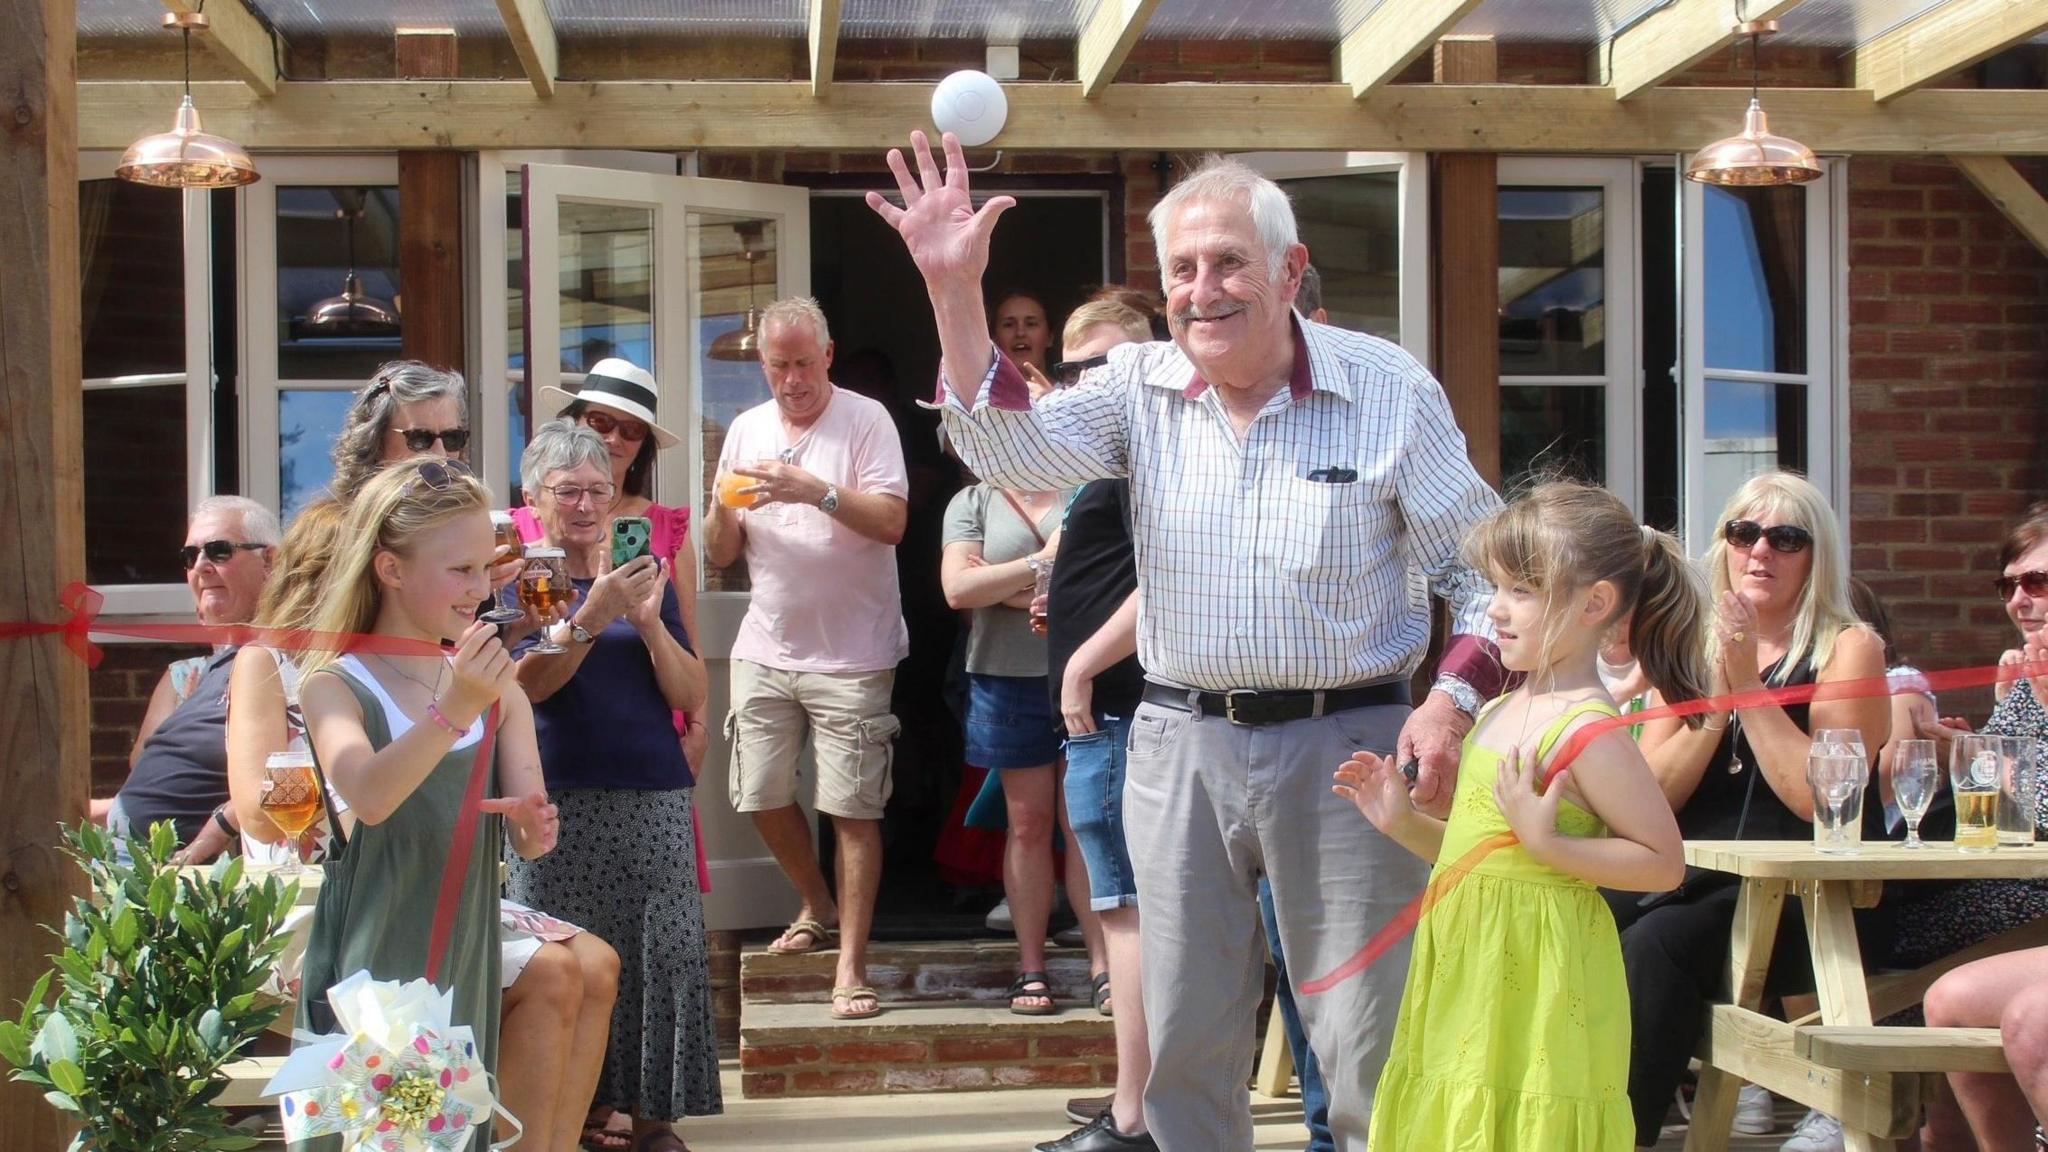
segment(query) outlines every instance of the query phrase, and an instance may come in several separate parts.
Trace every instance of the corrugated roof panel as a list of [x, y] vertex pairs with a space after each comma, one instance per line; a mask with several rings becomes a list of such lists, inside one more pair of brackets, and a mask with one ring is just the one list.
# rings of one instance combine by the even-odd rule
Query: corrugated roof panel
[[718, 35], [765, 37], [800, 37], [807, 34], [808, 0], [545, 0], [558, 37], [620, 38], [647, 36]]
[[1087, 14], [1093, 10], [1093, 0], [845, 0], [842, 9], [842, 36], [879, 39], [960, 39], [1010, 42], [1027, 39], [1070, 39], [1077, 35]]
[[451, 27], [460, 35], [487, 36], [504, 34], [503, 23], [493, 0], [244, 0], [284, 36], [317, 39], [328, 37], [358, 38], [388, 36], [399, 27]]

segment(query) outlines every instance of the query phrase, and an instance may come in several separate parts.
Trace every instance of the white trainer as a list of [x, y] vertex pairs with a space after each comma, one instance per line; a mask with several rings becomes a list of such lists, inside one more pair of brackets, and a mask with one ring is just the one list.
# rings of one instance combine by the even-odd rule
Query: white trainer
[[1762, 1135], [1775, 1131], [1777, 1125], [1774, 1113], [1774, 1100], [1768, 1090], [1753, 1084], [1745, 1084], [1739, 1089], [1737, 1105], [1732, 1125], [1732, 1132], [1749, 1135]]
[[1780, 1152], [1845, 1152], [1845, 1138], [1839, 1120], [1810, 1109], [1786, 1142], [1780, 1146]]

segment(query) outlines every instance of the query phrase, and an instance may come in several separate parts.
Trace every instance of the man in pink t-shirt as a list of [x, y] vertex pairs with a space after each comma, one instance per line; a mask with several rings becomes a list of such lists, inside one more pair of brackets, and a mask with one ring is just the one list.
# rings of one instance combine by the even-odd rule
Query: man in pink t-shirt
[[[726, 434], [718, 472], [750, 479], [738, 492], [755, 503], [737, 511], [714, 499], [705, 522], [708, 563], [725, 568], [744, 555], [752, 585], [751, 602], [731, 650], [730, 789], [734, 810], [747, 813], [803, 900], [797, 918], [770, 949], [780, 953], [805, 953], [828, 943], [835, 924], [841, 941], [831, 1011], [844, 1019], [878, 1014], [879, 998], [866, 983], [865, 952], [883, 862], [879, 823], [890, 792], [891, 742], [900, 725], [889, 709], [895, 668], [908, 651], [893, 550], [905, 531], [908, 485], [901, 444], [891, 417], [881, 403], [831, 384], [827, 375], [833, 349], [824, 315], [814, 300], [798, 297], [774, 302], [761, 319], [760, 356], [773, 399], [739, 414]], [[796, 768], [808, 730], [816, 764], [816, 808], [834, 820], [839, 891], [836, 898], [823, 879], [807, 821], [796, 802]]]

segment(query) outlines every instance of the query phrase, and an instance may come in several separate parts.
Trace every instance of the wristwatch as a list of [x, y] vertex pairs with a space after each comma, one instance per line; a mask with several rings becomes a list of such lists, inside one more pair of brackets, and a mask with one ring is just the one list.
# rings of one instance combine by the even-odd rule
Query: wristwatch
[[568, 623], [569, 636], [576, 644], [593, 644], [595, 638], [594, 634], [572, 619]]
[[829, 516], [835, 514], [839, 505], [839, 493], [836, 485], [828, 484], [826, 490], [818, 505], [820, 510]]
[[1456, 708], [1471, 718], [1475, 718], [1484, 702], [1477, 691], [1459, 677], [1447, 673], [1438, 676], [1432, 685], [1432, 691], [1442, 692], [1451, 699]]

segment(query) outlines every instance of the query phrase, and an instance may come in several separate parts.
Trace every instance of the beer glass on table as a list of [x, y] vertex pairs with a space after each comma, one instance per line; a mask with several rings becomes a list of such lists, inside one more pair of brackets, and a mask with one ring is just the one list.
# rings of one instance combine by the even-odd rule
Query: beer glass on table
[[322, 807], [317, 774], [311, 753], [302, 740], [295, 740], [285, 750], [271, 754], [266, 759], [260, 804], [267, 818], [285, 835], [286, 863], [276, 873], [282, 877], [295, 877], [301, 873], [300, 843], [305, 834], [320, 818]]
[[1030, 630], [1037, 635], [1046, 635], [1048, 631], [1048, 618], [1044, 603], [1049, 596], [1054, 560], [1049, 558], [1032, 558], [1026, 562], [1035, 575], [1033, 603], [1029, 613]]
[[1898, 741], [1891, 764], [1893, 796], [1907, 827], [1908, 835], [1902, 846], [1909, 849], [1925, 848], [1925, 842], [1920, 838], [1919, 827], [1938, 787], [1940, 769], [1935, 741], [1914, 739]]
[[568, 650], [548, 636], [548, 628], [564, 613], [574, 597], [574, 590], [567, 573], [566, 554], [562, 549], [551, 547], [530, 547], [525, 550], [526, 565], [518, 582], [520, 602], [542, 623], [539, 639], [528, 651], [534, 654], [559, 654]]
[[1997, 842], [1997, 816], [1999, 796], [1999, 738], [1977, 734], [1965, 734], [1954, 739], [1951, 750], [1950, 773], [1956, 811], [1955, 843], [1958, 850], [1971, 853], [1992, 851]]
[[1999, 761], [1999, 799], [1997, 817], [1997, 842], [2000, 847], [2023, 847], [2034, 844], [2038, 781], [2037, 775], [2038, 763], [2037, 741], [2030, 737], [2002, 736], [1995, 738]]

